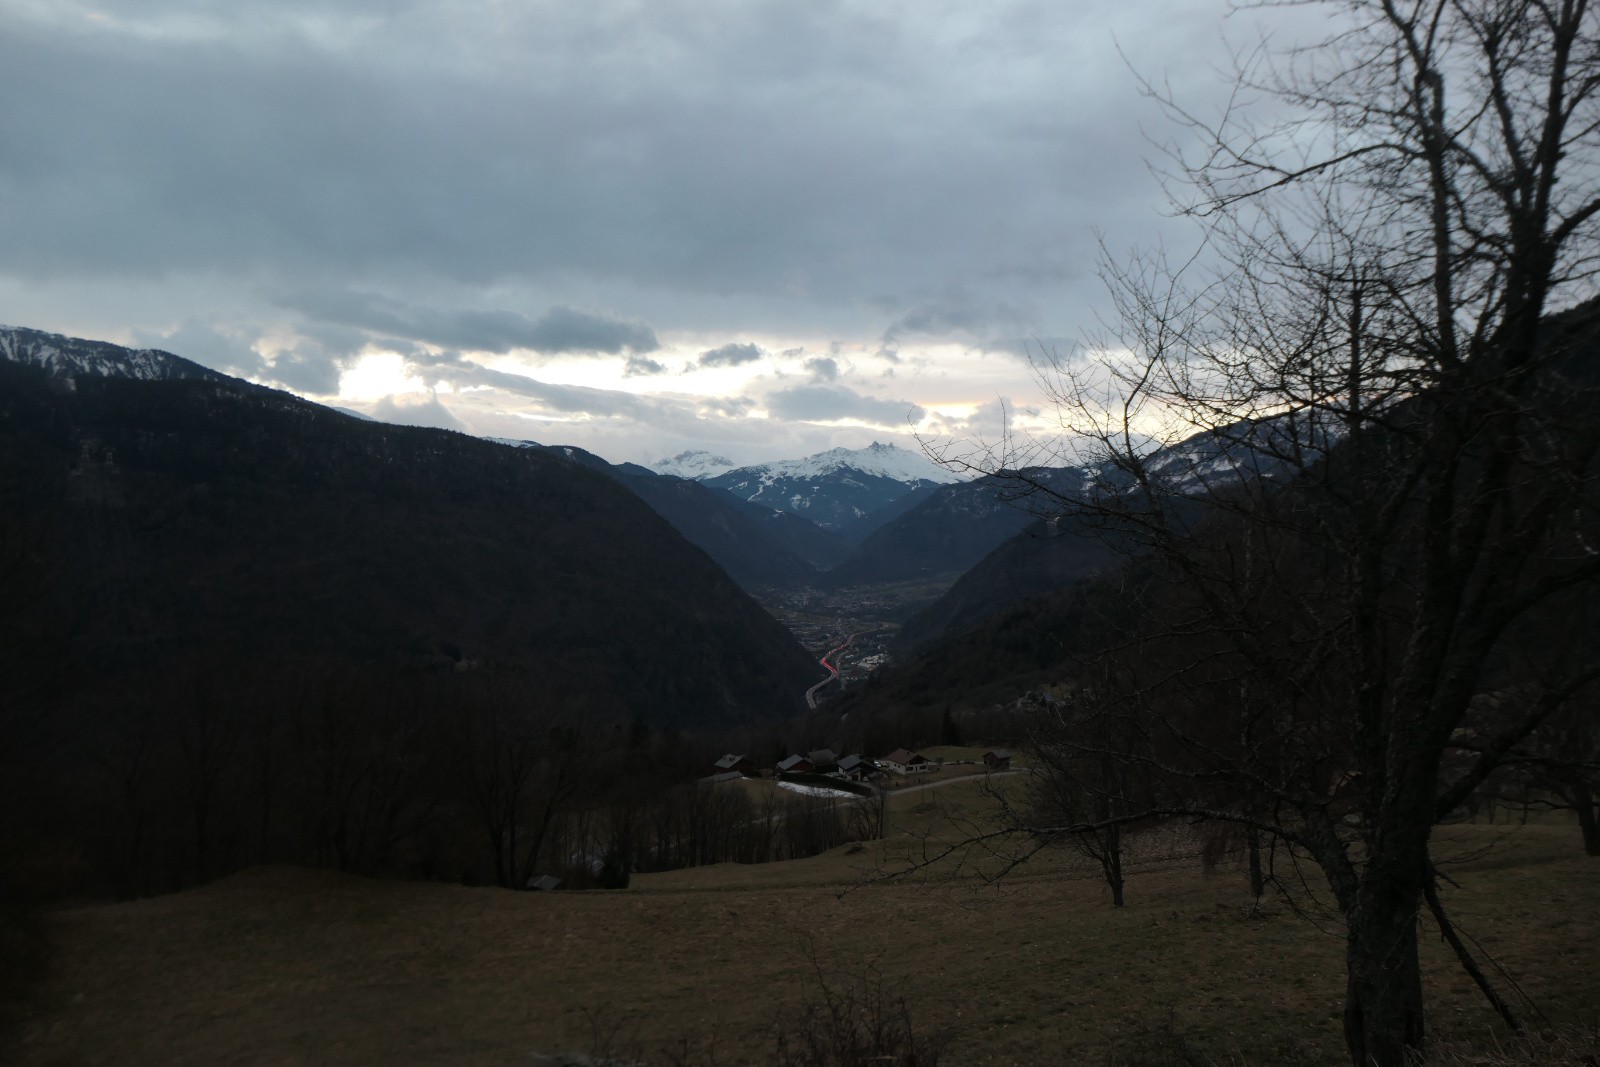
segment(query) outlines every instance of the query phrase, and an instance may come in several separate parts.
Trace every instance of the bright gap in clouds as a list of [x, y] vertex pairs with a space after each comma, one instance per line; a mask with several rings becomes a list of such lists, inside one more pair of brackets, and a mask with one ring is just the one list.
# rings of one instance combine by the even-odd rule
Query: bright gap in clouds
[[[368, 352], [360, 357], [340, 374], [337, 401], [352, 403], [370, 403], [386, 397], [413, 394], [428, 394], [432, 391], [426, 382], [409, 371], [404, 356], [390, 352]], [[448, 384], [443, 384], [438, 391], [449, 392]]]

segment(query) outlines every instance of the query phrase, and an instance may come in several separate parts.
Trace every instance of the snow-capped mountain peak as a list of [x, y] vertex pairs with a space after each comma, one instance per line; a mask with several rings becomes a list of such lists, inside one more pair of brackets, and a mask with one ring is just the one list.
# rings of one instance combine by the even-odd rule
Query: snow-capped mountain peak
[[105, 342], [71, 338], [28, 328], [0, 326], [0, 360], [41, 368], [54, 378], [127, 378], [145, 380], [192, 379], [225, 380], [225, 376], [179, 356], [155, 349], [131, 349]]
[[922, 454], [888, 443], [874, 442], [867, 447], [858, 449], [837, 448], [800, 459], [783, 461], [760, 465], [775, 477], [805, 478], [832, 474], [847, 468], [863, 473], [906, 483], [951, 483], [963, 480], [960, 476], [945, 469]]
[[800, 459], [742, 467], [702, 480], [713, 488], [727, 490], [740, 498], [803, 516], [826, 528], [837, 529], [911, 492], [963, 480], [920, 454], [894, 445], [875, 442], [864, 449], [837, 448]]
[[703, 480], [715, 477], [735, 468], [735, 464], [730, 460], [703, 450], [685, 450], [675, 456], [657, 461], [649, 465], [656, 473], [695, 480]]

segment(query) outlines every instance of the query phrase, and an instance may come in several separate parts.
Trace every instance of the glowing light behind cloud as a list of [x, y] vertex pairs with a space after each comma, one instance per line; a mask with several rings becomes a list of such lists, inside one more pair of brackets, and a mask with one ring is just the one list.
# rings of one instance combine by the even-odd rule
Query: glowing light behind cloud
[[[409, 371], [404, 356], [391, 352], [369, 352], [359, 357], [355, 363], [341, 373], [336, 401], [342, 403], [363, 403], [376, 401], [384, 397], [411, 394], [425, 394], [431, 391], [427, 383]], [[449, 391], [446, 385], [440, 391]]]

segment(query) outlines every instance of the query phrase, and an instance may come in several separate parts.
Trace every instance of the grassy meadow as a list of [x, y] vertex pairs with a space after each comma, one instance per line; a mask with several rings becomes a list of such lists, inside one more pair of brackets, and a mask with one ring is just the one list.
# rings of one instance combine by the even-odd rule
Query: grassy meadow
[[[22, 1064], [519, 1063], [535, 1052], [617, 1050], [648, 1053], [685, 1042], [720, 1064], [767, 1062], [772, 1031], [816, 995], [818, 974], [833, 982], [874, 969], [908, 1002], [919, 1029], [948, 1032], [947, 1065], [1144, 1062], [1172, 1031], [1220, 1063], [1341, 1064], [1342, 934], [1335, 921], [1273, 904], [1252, 917], [1243, 872], [1231, 866], [1204, 873], [1182, 834], [1152, 834], [1134, 843], [1126, 909], [1114, 911], [1094, 868], [1067, 851], [1047, 851], [991, 883], [1006, 855], [950, 858], [908, 877], [872, 881], [991, 819], [998, 800], [976, 779], [893, 798], [889, 840], [777, 865], [722, 865], [636, 877], [627, 891], [536, 894], [448, 885], [365, 880], [298, 868], [257, 868], [185, 894], [59, 912], [53, 972], [9, 1059]], [[1444, 891], [1457, 921], [1509, 972], [1538, 1011], [1517, 1000], [1533, 1025], [1595, 1029], [1600, 1007], [1600, 861], [1583, 856], [1574, 826], [1545, 824], [1442, 827], [1439, 850], [1461, 887]], [[1495, 1039], [1495, 1019], [1428, 924], [1423, 936], [1432, 1032], [1472, 1047]]]

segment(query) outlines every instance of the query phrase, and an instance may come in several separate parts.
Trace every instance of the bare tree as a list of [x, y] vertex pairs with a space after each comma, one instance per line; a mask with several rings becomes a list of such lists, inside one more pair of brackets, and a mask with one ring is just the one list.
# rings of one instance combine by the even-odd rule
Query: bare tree
[[[1529, 809], [1572, 812], [1579, 825], [1586, 854], [1600, 857], [1600, 711], [1594, 698], [1570, 704], [1543, 729], [1513, 749], [1493, 782], [1492, 799], [1516, 799]], [[1476, 756], [1481, 750], [1475, 739], [1459, 739], [1456, 743], [1458, 750]]]
[[872, 787], [871, 792], [848, 802], [848, 832], [855, 840], [863, 841], [879, 840], [885, 836], [888, 823], [888, 792], [880, 788]]
[[[1125, 906], [1123, 855], [1124, 816], [1130, 808], [1130, 776], [1124, 761], [1120, 758], [1122, 733], [1128, 722], [1120, 713], [1088, 708], [1085, 702], [1073, 702], [1050, 708], [1041, 715], [1032, 748], [1038, 760], [1038, 772], [1028, 777], [1031, 807], [1027, 817], [1036, 825], [1079, 825], [1083, 829], [1062, 839], [1098, 865], [1110, 891], [1113, 908]], [[1055, 743], [1063, 737], [1072, 739], [1070, 744]]]
[[574, 804], [585, 782], [586, 761], [592, 754], [591, 739], [564, 714], [551, 712], [520, 683], [492, 680], [459, 695], [454, 776], [459, 792], [486, 835], [497, 885], [522, 889], [534, 875], [548, 837], [557, 820]]
[[[1010, 829], [1044, 837], [1088, 834], [1162, 817], [1231, 822], [1265, 835], [1320, 867], [1347, 928], [1345, 1038], [1357, 1067], [1406, 1064], [1425, 1041], [1416, 921], [1425, 900], [1469, 970], [1476, 970], [1438, 901], [1430, 831], [1591, 688], [1600, 669], [1581, 639], [1548, 640], [1548, 620], [1574, 612], [1600, 581], [1600, 503], [1596, 496], [1596, 311], [1597, 215], [1600, 211], [1600, 19], [1585, 0], [1351, 0], [1328, 4], [1337, 29], [1320, 44], [1276, 53], [1266, 46], [1241, 61], [1234, 105], [1210, 123], [1151, 86], [1185, 133], [1167, 157], [1175, 204], [1203, 229], [1202, 251], [1184, 262], [1149, 254], [1106, 267], [1116, 323], [1085, 359], [1040, 361], [1074, 458], [1090, 472], [1081, 490], [1018, 479], [1140, 561], [1126, 573], [1115, 623], [1082, 640], [1085, 708], [1125, 724], [1115, 735], [1044, 737], [1067, 765], [1067, 784], [1121, 803]], [[962, 461], [991, 474], [1041, 463], [1040, 445], [1012, 439]], [[1519, 714], [1486, 714], [1484, 694], [1513, 687]], [[1250, 101], [1267, 103], [1268, 122], [1253, 121]], [[1121, 776], [1081, 773], [1103, 760]]]

